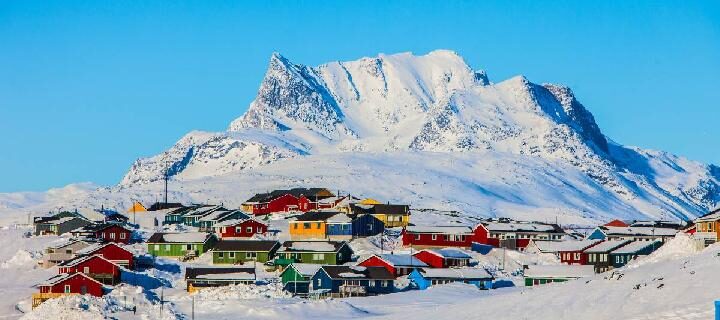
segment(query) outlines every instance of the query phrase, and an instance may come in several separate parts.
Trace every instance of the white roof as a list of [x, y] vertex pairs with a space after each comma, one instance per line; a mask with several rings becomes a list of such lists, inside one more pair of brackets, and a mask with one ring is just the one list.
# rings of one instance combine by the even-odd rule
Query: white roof
[[219, 222], [214, 225], [215, 227], [232, 226], [236, 225], [249, 220], [253, 220], [259, 223], [263, 223], [251, 218], [246, 218], [242, 219], [232, 219]]
[[105, 258], [101, 255], [94, 255], [90, 256], [87, 256], [81, 257], [68, 261], [67, 264], [62, 264], [61, 266], [65, 267], [70, 266], [75, 266], [81, 263], [96, 257], [104, 260], [114, 265], [116, 265], [115, 263]]
[[472, 257], [462, 250], [453, 248], [444, 248], [440, 249], [427, 249], [427, 251], [433, 252], [445, 258], [466, 259], [471, 259]]
[[493, 278], [485, 269], [475, 268], [426, 268], [421, 271], [424, 277], [429, 278], [439, 278], [462, 279], [489, 279]]
[[472, 233], [473, 229], [468, 226], [409, 226], [405, 229], [409, 232], [420, 233], [438, 233], [449, 234], [468, 233]]
[[640, 236], [673, 236], [679, 231], [675, 229], [665, 228], [643, 227], [616, 227], [608, 226], [604, 228], [603, 232], [607, 235], [617, 235]]
[[544, 224], [534, 223], [507, 223], [491, 222], [484, 224], [486, 228], [491, 231], [525, 231], [548, 232], [554, 231], [555, 229], [553, 226]]
[[523, 272], [526, 277], [569, 278], [577, 278], [588, 277], [594, 275], [594, 266], [590, 265], [531, 265]]
[[603, 241], [603, 242], [585, 250], [584, 252], [589, 253], [599, 253], [612, 251], [614, 249], [618, 247], [626, 244], [630, 242], [630, 240], [606, 240], [608, 241]]
[[198, 221], [211, 221], [216, 219], [220, 217], [222, 215], [232, 211], [226, 210], [217, 210], [199, 219]]
[[198, 275], [195, 279], [201, 279], [222, 280], [255, 280], [257, 276], [253, 273], [241, 272], [236, 272], [234, 273], [222, 273], [208, 274]]
[[695, 222], [699, 222], [714, 221], [720, 220], [720, 211], [713, 213], [703, 217], [696, 219]]
[[613, 251], [611, 253], [623, 254], [627, 254], [634, 253], [645, 248], [649, 247], [654, 245], [656, 248], [660, 247], [661, 243], [658, 239], [654, 241], [635, 241], [628, 244]]
[[329, 223], [350, 223], [352, 222], [352, 218], [351, 220], [350, 217], [345, 214], [341, 213], [334, 215], [327, 219], [326, 222]]
[[411, 255], [407, 254], [378, 254], [377, 256], [381, 259], [395, 266], [404, 266], [423, 267], [427, 267], [428, 265], [415, 257]]
[[581, 251], [588, 247], [602, 241], [598, 240], [564, 241], [555, 241], [535, 240], [533, 242], [538, 249], [542, 252], [551, 252], [553, 253], [565, 251]]
[[337, 275], [343, 278], [364, 278], [365, 276], [365, 275], [361, 273], [343, 272], [344, 273], [340, 273]]
[[312, 276], [323, 266], [318, 264], [298, 263], [292, 263], [293, 268], [300, 274], [304, 276]]
[[208, 233], [200, 232], [186, 232], [184, 233], [168, 233], [163, 235], [163, 240], [166, 242], [189, 243], [200, 243], [205, 242], [208, 236]]

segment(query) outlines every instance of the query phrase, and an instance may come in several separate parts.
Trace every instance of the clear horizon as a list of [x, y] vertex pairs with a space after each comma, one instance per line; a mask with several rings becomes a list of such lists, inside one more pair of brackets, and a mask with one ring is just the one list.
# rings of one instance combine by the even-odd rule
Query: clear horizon
[[420, 55], [436, 49], [456, 50], [472, 68], [485, 70], [494, 83], [522, 73], [535, 83], [549, 82], [567, 85], [591, 112], [607, 137], [622, 144], [661, 150], [706, 163], [720, 164], [720, 144], [711, 130], [720, 116], [720, 93], [715, 84], [720, 65], [720, 3], [712, 1], [687, 3], [673, 1], [660, 4], [615, 3], [455, 2], [369, 2], [360, 4], [340, 3], [332, 6], [301, 2], [237, 3], [230, 2], [148, 3], [107, 3], [101, 6], [80, 0], [50, 4], [25, 1], [0, 4], [0, 73], [0, 150], [0, 192], [41, 191], [71, 183], [90, 181], [102, 185], [117, 184], [135, 159], [163, 152], [190, 130], [221, 131], [246, 110], [257, 90], [272, 52], [280, 52], [292, 62], [308, 65], [409, 51]]

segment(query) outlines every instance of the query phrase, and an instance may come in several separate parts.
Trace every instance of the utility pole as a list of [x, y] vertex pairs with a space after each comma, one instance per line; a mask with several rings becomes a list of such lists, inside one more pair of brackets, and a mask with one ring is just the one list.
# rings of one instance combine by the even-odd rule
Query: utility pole
[[137, 224], [136, 221], [136, 209], [135, 207], [134, 202], [131, 198], [131, 203], [133, 211], [133, 224]]
[[192, 298], [192, 302], [191, 315], [191, 319], [193, 320], [195, 319], [194, 315], [195, 311], [195, 297], [193, 294]]
[[165, 206], [167, 206], [168, 200], [168, 188], [169, 168], [168, 163], [169, 162], [165, 161], [165, 165], [164, 184], [164, 202]]
[[159, 319], [162, 319], [163, 308], [164, 300], [164, 287], [161, 287], [161, 291], [160, 308], [160, 315]]

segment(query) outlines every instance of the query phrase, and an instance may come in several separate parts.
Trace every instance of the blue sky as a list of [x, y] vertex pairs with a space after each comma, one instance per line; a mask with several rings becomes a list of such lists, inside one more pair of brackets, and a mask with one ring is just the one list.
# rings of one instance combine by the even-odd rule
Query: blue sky
[[716, 128], [720, 118], [718, 78], [720, 71], [720, 2], [656, 2], [626, 1], [608, 2], [472, 1], [429, 2], [417, 1], [342, 3], [313, 1], [243, 2], [203, 1], [175, 3], [163, 2], [37, 1], [1, 1], [0, 6], [0, 192], [42, 190], [88, 180], [105, 185], [117, 183], [135, 159], [165, 150], [191, 129], [221, 130], [245, 111], [256, 92], [271, 53], [276, 50], [297, 63], [314, 65], [333, 60], [353, 60], [363, 56], [410, 51], [420, 54], [439, 48], [457, 50], [473, 68], [487, 70], [491, 80], [498, 81], [522, 73], [535, 82], [555, 82], [571, 86], [581, 101], [592, 111], [604, 133], [620, 143], [670, 151], [699, 161], [720, 164], [720, 145]]

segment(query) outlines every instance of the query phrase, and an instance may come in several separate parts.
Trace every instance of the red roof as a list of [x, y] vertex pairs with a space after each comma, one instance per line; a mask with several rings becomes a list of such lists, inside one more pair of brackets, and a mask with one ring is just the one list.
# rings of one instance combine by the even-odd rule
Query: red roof
[[604, 226], [621, 227], [628, 227], [629, 225], [623, 221], [616, 219], [605, 224]]

